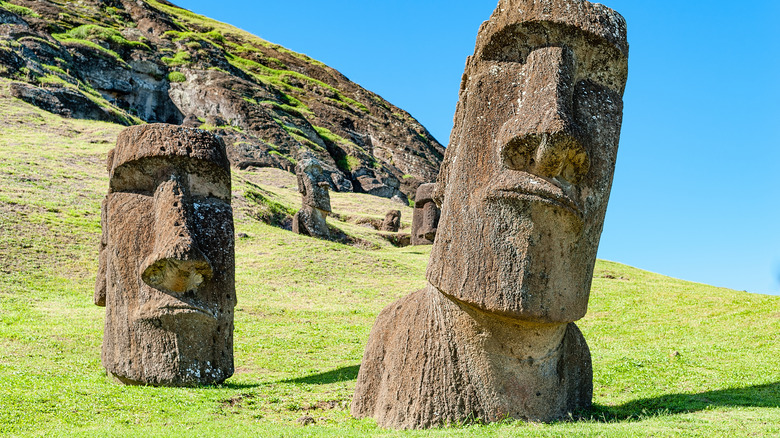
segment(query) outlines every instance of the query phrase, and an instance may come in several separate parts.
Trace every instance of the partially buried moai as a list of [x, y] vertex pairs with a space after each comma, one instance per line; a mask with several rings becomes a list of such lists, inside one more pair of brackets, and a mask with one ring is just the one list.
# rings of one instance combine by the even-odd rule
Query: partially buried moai
[[421, 184], [416, 191], [415, 202], [413, 217], [411, 241], [411, 245], [429, 245], [433, 244], [437, 230], [440, 217], [440, 210], [433, 199], [433, 195], [436, 185], [435, 183]]
[[321, 164], [314, 156], [304, 155], [295, 167], [299, 191], [302, 197], [302, 208], [293, 216], [292, 231], [296, 233], [326, 239], [330, 237], [329, 231], [326, 220], [327, 216], [331, 211], [329, 192], [329, 184], [323, 172]]
[[626, 23], [620, 15], [605, 6], [577, 0], [502, 0], [489, 20], [480, 27], [474, 55], [468, 59], [462, 81], [453, 132], [433, 196], [442, 203], [442, 215], [427, 271], [428, 286], [386, 307], [378, 316], [360, 367], [351, 413], [358, 417], [374, 417], [383, 427], [418, 428], [477, 420], [489, 422], [510, 418], [549, 422], [591, 405], [592, 372], [589, 348], [574, 321], [585, 316], [595, 260], [613, 176], [622, 116], [622, 96], [627, 76]]
[[102, 204], [102, 229], [95, 303], [106, 308], [102, 361], [107, 371], [123, 383], [174, 386], [219, 383], [233, 375], [233, 313], [236, 302], [234, 279], [234, 233], [231, 201], [231, 177], [224, 142], [205, 131], [177, 126], [153, 124], [127, 128], [119, 134], [116, 147], [109, 154], [107, 165], [110, 177], [108, 194]]
[[386, 215], [381, 226], [381, 231], [392, 232], [398, 232], [401, 226], [401, 210], [391, 210], [386, 213]]

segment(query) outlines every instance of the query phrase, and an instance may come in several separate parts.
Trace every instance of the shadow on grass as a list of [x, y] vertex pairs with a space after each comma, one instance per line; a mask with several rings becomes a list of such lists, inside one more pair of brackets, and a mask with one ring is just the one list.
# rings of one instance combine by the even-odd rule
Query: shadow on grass
[[236, 390], [237, 389], [250, 389], [258, 387], [262, 385], [258, 383], [236, 383], [230, 382], [228, 381], [221, 384], [220, 386], [223, 387]]
[[650, 417], [695, 412], [710, 408], [725, 407], [765, 407], [776, 408], [780, 407], [780, 382], [770, 383], [771, 384], [758, 385], [741, 388], [734, 388], [711, 391], [695, 394], [669, 394], [651, 398], [638, 399], [618, 406], [606, 406], [594, 404], [591, 410], [586, 412], [583, 419], [589, 419], [593, 421], [608, 422], [638, 420], [643, 418]]
[[343, 367], [329, 371], [298, 378], [282, 380], [281, 383], [292, 383], [315, 384], [328, 384], [356, 379], [359, 369], [359, 365], [355, 365], [351, 366]]

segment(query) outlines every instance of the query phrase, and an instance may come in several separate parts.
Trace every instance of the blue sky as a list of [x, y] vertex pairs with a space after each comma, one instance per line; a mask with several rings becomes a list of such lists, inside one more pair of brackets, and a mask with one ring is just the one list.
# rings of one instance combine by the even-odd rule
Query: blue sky
[[[780, 14], [780, 1], [764, 0], [747, 2], [656, 0], [606, 0], [602, 2], [627, 17], [630, 48], [629, 71], [620, 154], [598, 257], [683, 279], [753, 292], [780, 294], [780, 28], [775, 21]], [[498, 0], [295, 1], [293, 6], [288, 2], [173, 0], [177, 5], [241, 28], [332, 66], [354, 81], [411, 113], [443, 144], [447, 144], [461, 76], [467, 55], [472, 54], [478, 25], [490, 16]]]

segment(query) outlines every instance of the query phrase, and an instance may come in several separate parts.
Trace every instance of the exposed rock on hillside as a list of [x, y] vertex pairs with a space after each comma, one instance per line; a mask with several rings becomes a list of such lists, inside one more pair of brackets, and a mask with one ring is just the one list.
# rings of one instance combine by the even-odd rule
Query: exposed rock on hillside
[[304, 55], [298, 54], [222, 23], [198, 15], [161, 0], [57, 0], [0, 0], [0, 75], [20, 81], [12, 88], [13, 95], [47, 110], [70, 117], [97, 119], [126, 124], [164, 122], [198, 127], [215, 131], [226, 139], [232, 164], [238, 167], [276, 167], [290, 171], [305, 150], [315, 155], [321, 162], [333, 190], [364, 192], [405, 202], [413, 197], [418, 184], [435, 180], [444, 150], [425, 128], [404, 111], [354, 83], [335, 70]]

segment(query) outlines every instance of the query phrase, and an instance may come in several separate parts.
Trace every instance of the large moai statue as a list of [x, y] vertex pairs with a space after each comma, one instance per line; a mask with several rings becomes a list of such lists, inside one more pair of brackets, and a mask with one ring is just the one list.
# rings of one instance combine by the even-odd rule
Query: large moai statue
[[123, 383], [174, 386], [220, 383], [233, 374], [233, 313], [236, 302], [234, 278], [234, 233], [231, 200], [231, 176], [224, 143], [206, 131], [170, 125], [153, 124], [127, 128], [119, 134], [116, 147], [109, 154], [107, 164], [110, 180], [108, 193], [102, 204], [102, 235], [94, 304], [106, 307], [102, 360], [105, 369]]
[[411, 245], [429, 245], [433, 244], [437, 230], [440, 217], [440, 210], [438, 205], [434, 202], [433, 197], [436, 185], [435, 183], [421, 184], [416, 191], [415, 202], [413, 217], [411, 241]]
[[626, 22], [620, 15], [604, 6], [579, 0], [501, 0], [492, 17], [480, 27], [474, 55], [468, 59], [461, 86], [454, 127], [434, 194], [442, 206], [442, 215], [427, 271], [428, 286], [386, 307], [376, 319], [360, 369], [351, 411], [355, 417], [374, 417], [382, 427], [417, 428], [477, 420], [489, 422], [510, 418], [549, 422], [590, 406], [592, 397], [592, 368], [588, 345], [574, 322], [586, 314], [592, 275], [614, 170], [622, 117], [622, 96], [627, 76]]
[[325, 239], [329, 239], [330, 235], [326, 220], [327, 216], [331, 211], [330, 199], [328, 190], [330, 186], [324, 173], [320, 162], [312, 156], [306, 155], [298, 162], [295, 169], [298, 183], [298, 189], [302, 197], [302, 208], [293, 216], [292, 231], [296, 233]]

